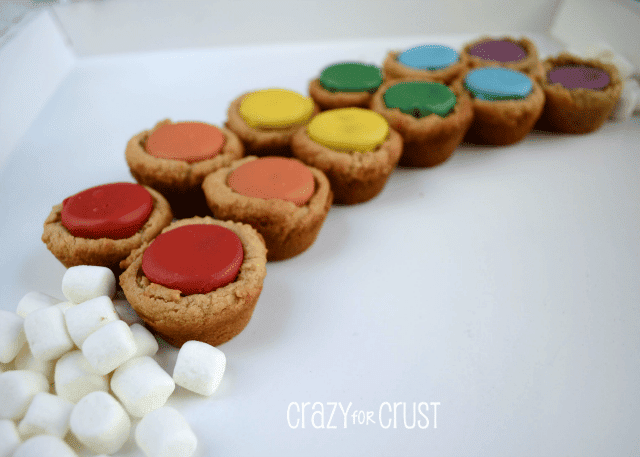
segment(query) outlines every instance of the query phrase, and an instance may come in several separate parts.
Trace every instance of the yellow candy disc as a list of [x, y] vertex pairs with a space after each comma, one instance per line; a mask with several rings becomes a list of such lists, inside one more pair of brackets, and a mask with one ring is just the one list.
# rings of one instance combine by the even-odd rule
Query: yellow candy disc
[[360, 108], [342, 108], [323, 112], [313, 118], [308, 126], [308, 135], [313, 141], [331, 149], [344, 152], [353, 151], [365, 152], [373, 150], [386, 140], [389, 134], [389, 126], [384, 117], [373, 111]]
[[305, 123], [312, 115], [314, 106], [312, 99], [303, 96], [293, 91], [282, 89], [266, 89], [251, 93], [244, 98], [241, 103], [239, 109], [240, 115], [249, 126], [257, 128], [285, 128], [293, 125]]

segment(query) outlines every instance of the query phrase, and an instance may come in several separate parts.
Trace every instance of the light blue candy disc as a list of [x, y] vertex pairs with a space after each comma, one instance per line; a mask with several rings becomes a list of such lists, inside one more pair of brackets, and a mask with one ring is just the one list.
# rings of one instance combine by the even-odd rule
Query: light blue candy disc
[[458, 53], [453, 49], [443, 45], [432, 44], [434, 45], [425, 45], [419, 46], [406, 50], [397, 57], [398, 61], [404, 65], [410, 67], [423, 70], [436, 70], [444, 68], [458, 61]]
[[465, 86], [472, 94], [477, 99], [494, 101], [499, 100], [509, 100], [526, 98], [533, 91], [533, 84], [529, 77], [520, 72], [504, 68], [480, 68], [470, 72], [465, 79]]

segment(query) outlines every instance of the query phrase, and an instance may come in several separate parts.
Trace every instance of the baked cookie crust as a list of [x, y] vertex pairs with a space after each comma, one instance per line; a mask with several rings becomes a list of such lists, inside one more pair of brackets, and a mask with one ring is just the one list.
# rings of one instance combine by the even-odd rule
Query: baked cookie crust
[[259, 159], [253, 155], [235, 162], [229, 167], [221, 169], [209, 175], [202, 184], [205, 196], [214, 216], [220, 219], [237, 221], [251, 225], [263, 236], [267, 249], [267, 260], [271, 261], [288, 259], [302, 253], [314, 243], [333, 201], [333, 195], [328, 178], [320, 170], [308, 166], [314, 178], [315, 190], [309, 201], [300, 207], [291, 202], [278, 199], [264, 199], [245, 196], [235, 192], [227, 185], [228, 175], [241, 165]]
[[[245, 148], [245, 155], [251, 155], [260, 157], [269, 156], [277, 156], [292, 157], [291, 144], [291, 140], [293, 136], [303, 125], [296, 124], [289, 127], [276, 129], [256, 128], [249, 126], [240, 115], [239, 110], [242, 100], [253, 92], [248, 92], [235, 99], [229, 106], [225, 126], [239, 137]], [[312, 116], [320, 112], [320, 108], [314, 101], [314, 108]]]
[[109, 267], [115, 272], [119, 272], [119, 263], [129, 255], [131, 251], [138, 248], [144, 243], [150, 241], [158, 235], [162, 229], [171, 223], [173, 216], [169, 203], [161, 194], [148, 186], [144, 186], [151, 195], [153, 203], [153, 209], [147, 221], [137, 233], [128, 238], [116, 240], [106, 238], [94, 239], [75, 237], [62, 225], [62, 203], [55, 205], [44, 223], [44, 230], [42, 236], [42, 240], [58, 260], [67, 268], [80, 265], [92, 265]]
[[384, 93], [390, 87], [401, 82], [420, 81], [414, 78], [405, 78], [385, 82], [379, 89], [374, 96], [371, 103], [371, 109], [384, 116], [391, 128], [399, 132], [403, 139], [403, 151], [398, 165], [412, 167], [429, 167], [437, 165], [448, 159], [456, 148], [462, 141], [471, 124], [473, 117], [473, 109], [470, 96], [459, 83], [449, 86], [456, 96], [457, 100], [452, 112], [443, 118], [434, 113], [419, 119], [411, 115], [401, 112], [398, 108], [389, 109], [384, 102]]
[[154, 131], [164, 125], [174, 123], [170, 120], [166, 119], [159, 122], [150, 130], [142, 131], [129, 140], [125, 152], [125, 157], [131, 173], [138, 183], [156, 189], [166, 197], [177, 217], [188, 217], [208, 210], [201, 189], [201, 185], [206, 175], [222, 167], [227, 166], [234, 160], [241, 158], [244, 153], [244, 146], [234, 132], [222, 127], [217, 127], [224, 133], [225, 143], [218, 155], [213, 158], [191, 163], [180, 160], [157, 158], [147, 153], [145, 147], [146, 140]]
[[[523, 72], [540, 83], [545, 74], [538, 53], [537, 48], [533, 42], [525, 37], [518, 39], [508, 36], [496, 38], [487, 36], [483, 36], [477, 40], [469, 43], [464, 46], [461, 54], [465, 55], [468, 61], [468, 67], [471, 69], [495, 66], [507, 68]], [[528, 55], [524, 59], [512, 62], [502, 62], [487, 60], [477, 56], [470, 55], [469, 50], [474, 46], [481, 43], [494, 40], [511, 42], [522, 47]]]
[[464, 140], [473, 144], [492, 145], [509, 145], [519, 142], [530, 132], [541, 115], [545, 104], [545, 95], [539, 84], [532, 78], [532, 91], [525, 99], [513, 100], [489, 101], [472, 98], [472, 103], [474, 114], [473, 120]]
[[310, 138], [306, 127], [297, 131], [292, 140], [292, 148], [294, 156], [306, 164], [319, 169], [325, 173], [331, 185], [331, 189], [334, 195], [334, 202], [342, 204], [353, 204], [365, 202], [376, 196], [384, 187], [389, 176], [396, 166], [402, 153], [403, 147], [402, 136], [392, 128], [389, 129], [389, 136], [385, 142], [374, 150], [365, 152], [341, 152], [333, 150], [315, 142]]
[[338, 91], [332, 92], [327, 90], [320, 84], [319, 79], [313, 79], [309, 85], [309, 94], [319, 106], [323, 110], [351, 107], [355, 107], [368, 108], [372, 98], [373, 92], [364, 91], [362, 92], [342, 92]]
[[385, 58], [382, 69], [384, 81], [408, 78], [419, 80], [424, 80], [443, 83], [447, 85], [460, 78], [468, 68], [468, 55], [459, 52], [459, 61], [440, 70], [422, 70], [406, 66], [398, 61], [398, 57], [402, 51], [390, 51]]
[[[616, 67], [595, 59], [583, 59], [568, 53], [562, 53], [557, 56], [549, 58], [544, 61], [544, 76], [542, 86], [546, 96], [546, 101], [540, 124], [542, 129], [565, 133], [588, 133], [599, 129], [609, 116], [621, 96], [623, 85]], [[552, 68], [565, 65], [586, 65], [603, 70], [609, 74], [610, 82], [603, 90], [594, 90], [581, 88], [575, 89], [567, 89], [558, 83], [551, 84], [546, 76]]]
[[235, 281], [206, 294], [182, 295], [180, 291], [151, 282], [144, 274], [142, 268], [142, 260], [144, 252], [151, 243], [146, 242], [129, 256], [123, 263], [129, 265], [120, 277], [120, 284], [129, 303], [150, 329], [168, 342], [178, 347], [190, 340], [197, 340], [216, 346], [229, 340], [241, 332], [249, 322], [261, 292], [266, 274], [266, 248], [261, 235], [249, 225], [236, 222], [216, 220], [210, 217], [194, 217], [174, 222], [163, 230], [163, 233], [181, 226], [196, 224], [213, 224], [222, 226], [234, 232], [241, 240], [244, 252], [244, 258]]

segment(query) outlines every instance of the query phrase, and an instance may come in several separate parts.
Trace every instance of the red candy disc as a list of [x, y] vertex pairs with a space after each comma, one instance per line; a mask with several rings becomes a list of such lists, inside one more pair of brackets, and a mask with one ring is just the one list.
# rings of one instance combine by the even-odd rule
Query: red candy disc
[[292, 202], [298, 206], [306, 204], [314, 193], [315, 183], [311, 171], [303, 164], [296, 160], [282, 157], [269, 157], [258, 159], [245, 163], [234, 170], [228, 177], [227, 184], [233, 191], [246, 196], [267, 199], [279, 199]]
[[137, 233], [147, 220], [153, 209], [153, 200], [149, 192], [141, 185], [130, 183], [114, 183], [94, 187], [74, 195], [64, 200], [61, 214], [62, 224], [73, 236], [91, 239], [108, 238], [113, 240], [128, 238]]
[[218, 225], [202, 224], [194, 224], [176, 228], [159, 235], [143, 253], [142, 268], [144, 273], [151, 282], [181, 291], [183, 295], [205, 294], [234, 281], [240, 269], [244, 256], [242, 244], [238, 236], [230, 230]]
[[158, 158], [181, 160], [190, 163], [213, 158], [219, 153], [225, 142], [225, 138], [223, 132], [215, 126], [200, 122], [180, 122], [163, 125], [150, 134], [146, 142], [146, 150], [148, 154]]

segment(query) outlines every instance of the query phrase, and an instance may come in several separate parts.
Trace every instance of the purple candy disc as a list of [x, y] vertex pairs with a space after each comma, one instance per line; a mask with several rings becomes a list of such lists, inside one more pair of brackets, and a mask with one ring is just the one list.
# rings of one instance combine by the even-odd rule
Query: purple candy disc
[[524, 59], [527, 55], [526, 51], [519, 45], [510, 41], [504, 40], [491, 40], [476, 44], [468, 52], [470, 55], [482, 58], [481, 59], [502, 62], [512, 62]]
[[600, 90], [606, 87], [610, 82], [610, 78], [607, 72], [600, 69], [584, 65], [566, 65], [554, 68], [548, 72], [548, 79], [550, 83], [558, 83], [568, 89], [584, 88], [594, 90]]

